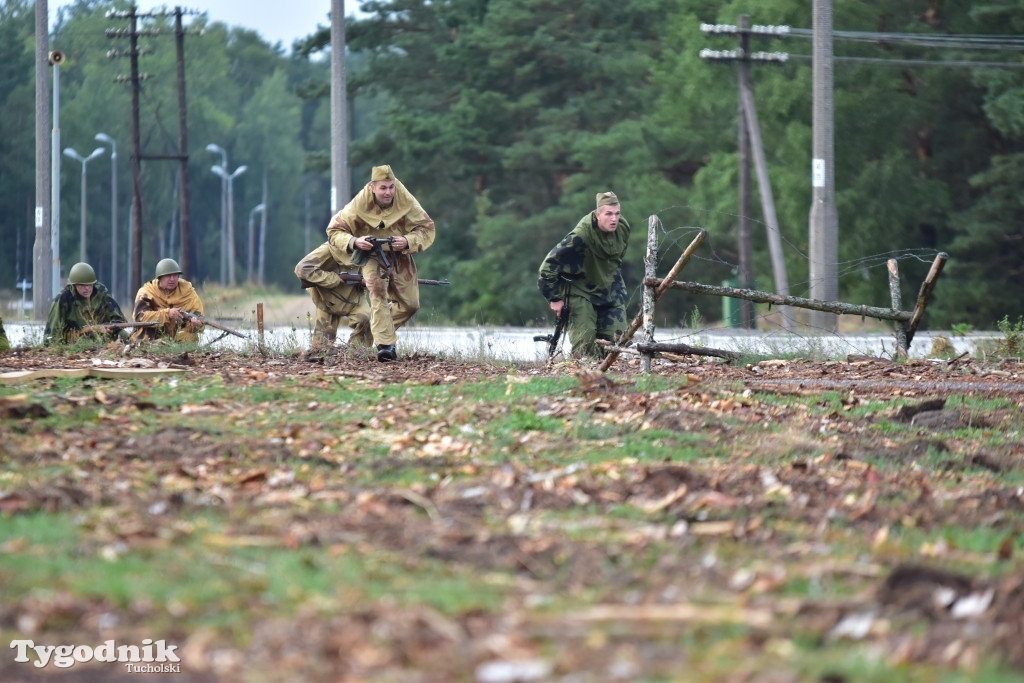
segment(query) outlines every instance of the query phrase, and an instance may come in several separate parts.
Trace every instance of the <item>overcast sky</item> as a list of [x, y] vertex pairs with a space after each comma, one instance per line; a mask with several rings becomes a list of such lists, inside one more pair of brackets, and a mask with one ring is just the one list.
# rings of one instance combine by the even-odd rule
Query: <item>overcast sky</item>
[[[159, 7], [194, 9], [205, 11], [209, 22], [222, 22], [231, 27], [240, 26], [256, 31], [271, 44], [281, 42], [286, 51], [290, 51], [292, 43], [313, 33], [318, 25], [329, 26], [329, 14], [332, 0], [201, 0], [195, 3], [176, 2], [172, 0], [136, 0], [137, 7], [144, 12]], [[344, 0], [345, 16], [350, 17], [358, 13], [360, 2], [356, 0]], [[61, 0], [50, 0], [48, 6], [53, 21], [57, 8], [70, 4]]]

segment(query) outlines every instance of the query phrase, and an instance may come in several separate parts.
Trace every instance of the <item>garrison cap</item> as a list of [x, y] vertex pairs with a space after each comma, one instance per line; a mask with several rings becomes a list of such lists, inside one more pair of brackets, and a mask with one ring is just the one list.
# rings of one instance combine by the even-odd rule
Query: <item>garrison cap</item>
[[371, 181], [395, 180], [395, 177], [391, 168], [389, 165], [382, 165], [380, 166], [376, 166], [372, 168], [371, 177]]
[[603, 206], [619, 204], [619, 201], [614, 192], [609, 191], [596, 194], [596, 207], [600, 208]]

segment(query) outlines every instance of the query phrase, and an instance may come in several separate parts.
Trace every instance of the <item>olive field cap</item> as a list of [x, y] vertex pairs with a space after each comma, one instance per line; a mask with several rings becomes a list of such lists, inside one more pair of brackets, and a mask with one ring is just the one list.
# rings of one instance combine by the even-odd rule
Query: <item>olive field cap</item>
[[382, 165], [380, 166], [376, 166], [372, 168], [371, 177], [371, 181], [395, 180], [395, 177], [391, 168], [389, 165]]
[[70, 284], [83, 285], [91, 285], [95, 284], [97, 280], [94, 269], [87, 263], [80, 262], [73, 265], [69, 272], [68, 281]]
[[619, 201], [614, 192], [609, 191], [596, 194], [596, 207], [600, 208], [603, 206], [619, 204]]
[[174, 274], [181, 274], [182, 271], [178, 263], [174, 260], [166, 257], [158, 262], [155, 269], [155, 274], [157, 278], [167, 275]]

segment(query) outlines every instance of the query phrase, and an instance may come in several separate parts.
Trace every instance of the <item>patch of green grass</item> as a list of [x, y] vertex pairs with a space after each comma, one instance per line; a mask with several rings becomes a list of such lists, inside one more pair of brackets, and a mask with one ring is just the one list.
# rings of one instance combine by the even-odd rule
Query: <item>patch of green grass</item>
[[349, 603], [355, 599], [363, 608], [384, 599], [403, 604], [428, 603], [446, 612], [495, 608], [506, 598], [501, 585], [474, 577], [471, 572], [426, 559], [416, 559], [414, 567], [405, 566], [410, 559], [368, 546], [335, 548], [305, 547], [295, 550], [275, 546], [258, 548], [209, 545], [207, 533], [222, 539], [223, 522], [220, 516], [208, 515], [196, 520], [195, 530], [188, 538], [163, 546], [136, 549], [120, 547], [116, 541], [101, 547], [85, 544], [72, 515], [33, 514], [10, 517], [0, 527], [0, 577], [3, 581], [5, 600], [10, 603], [40, 592], [69, 591], [77, 595], [102, 597], [120, 609], [145, 600], [161, 611], [179, 614], [178, 627], [223, 626], [246, 619], [246, 610], [272, 606], [276, 613], [292, 614], [296, 606], [322, 598], [333, 599], [343, 590]]

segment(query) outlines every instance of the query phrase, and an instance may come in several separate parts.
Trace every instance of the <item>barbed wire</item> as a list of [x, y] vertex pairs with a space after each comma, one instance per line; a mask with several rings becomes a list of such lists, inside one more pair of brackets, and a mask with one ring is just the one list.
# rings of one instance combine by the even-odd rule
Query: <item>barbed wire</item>
[[[666, 226], [662, 217], [675, 211], [680, 211], [739, 219], [738, 213], [708, 209], [678, 203], [655, 212], [659, 234], [658, 265], [660, 273], [671, 266], [675, 251], [681, 251], [690, 244], [699, 231], [708, 229], [699, 223]], [[839, 262], [837, 275], [841, 279], [857, 273], [866, 275], [873, 271], [886, 269], [889, 260], [930, 263], [939, 252], [936, 248], [918, 248], [892, 249]], [[833, 345], [838, 344], [852, 352], [857, 351], [857, 346], [846, 340], [843, 334], [813, 324], [803, 319], [798, 325], [805, 333], [795, 327], [788, 329], [781, 324], [781, 319], [771, 311], [770, 305], [768, 312], [755, 315], [755, 327], [760, 330], [778, 331], [780, 340], [785, 339], [790, 346], [794, 337], [811, 346], [823, 336], [827, 337]], [[682, 327], [694, 327], [690, 332], [661, 340], [679, 342], [696, 339], [714, 332], [732, 328], [726, 320], [717, 325], [696, 324], [704, 321], [695, 305], [687, 325], [685, 320], [680, 321]], [[708, 263], [720, 265], [735, 273], [739, 271], [739, 265], [723, 256], [710, 239], [704, 242], [699, 249], [709, 251], [710, 255], [695, 253], [691, 258]], [[813, 281], [808, 279], [788, 284], [791, 292], [802, 292], [796, 296], [806, 295]], [[634, 308], [642, 297], [643, 283], [631, 289], [629, 307]], [[781, 236], [785, 245], [803, 261], [807, 261], [807, 255], [789, 240]], [[751, 223], [765, 229], [767, 224], [755, 217], [750, 217]], [[743, 288], [752, 288], [755, 283], [742, 283]], [[709, 238], [713, 238], [709, 229]]]

